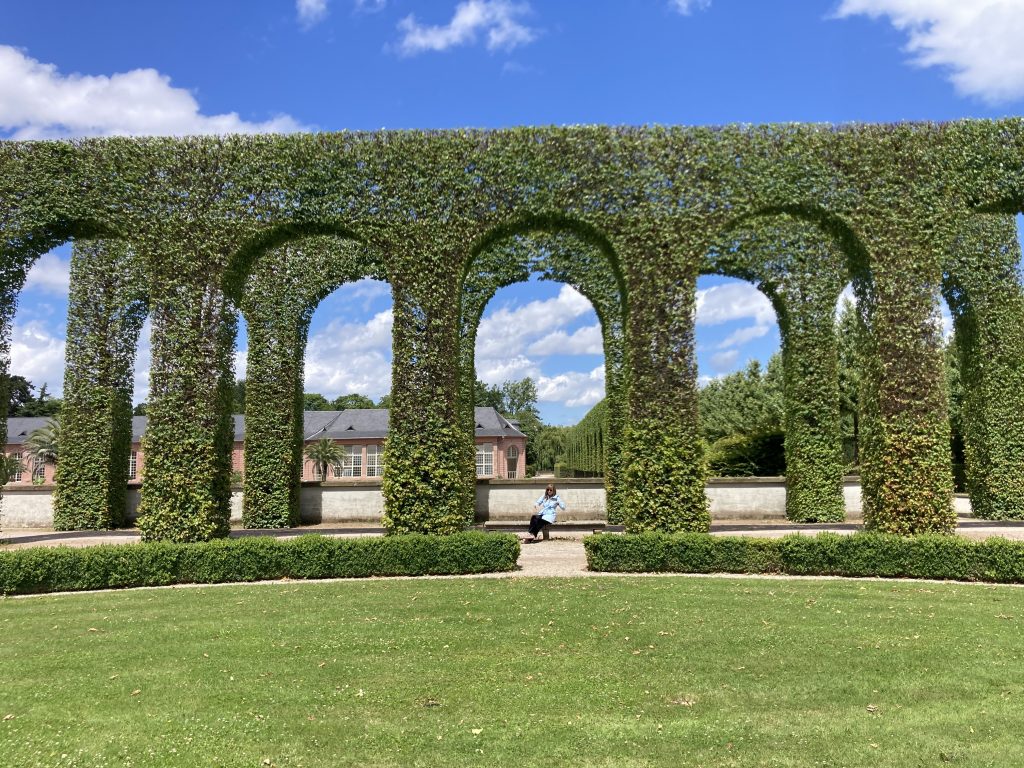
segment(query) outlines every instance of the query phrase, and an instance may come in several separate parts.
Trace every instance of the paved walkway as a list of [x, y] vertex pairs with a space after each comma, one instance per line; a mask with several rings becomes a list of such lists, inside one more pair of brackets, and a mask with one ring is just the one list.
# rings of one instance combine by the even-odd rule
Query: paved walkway
[[[582, 539], [585, 533], [553, 531], [549, 541], [523, 544], [519, 562], [520, 570], [500, 576], [531, 577], [593, 576], [587, 571]], [[13, 529], [3, 531], [0, 536], [1, 550], [40, 546], [87, 546], [103, 543], [130, 543], [139, 541], [138, 531], [132, 529], [109, 531], [59, 532], [43, 529]], [[821, 531], [831, 531], [842, 534], [852, 533], [863, 528], [858, 522], [833, 525], [796, 525], [779, 522], [722, 521], [712, 524], [711, 535], [738, 535], [775, 538], [796, 532], [813, 535]], [[330, 524], [272, 531], [233, 530], [231, 536], [236, 537], [271, 534], [281, 538], [289, 538], [307, 533], [318, 533], [334, 537], [379, 536], [384, 532], [378, 527], [341, 527]], [[996, 536], [1024, 541], [1024, 522], [993, 522], [962, 518], [956, 532], [968, 538], [981, 539]]]

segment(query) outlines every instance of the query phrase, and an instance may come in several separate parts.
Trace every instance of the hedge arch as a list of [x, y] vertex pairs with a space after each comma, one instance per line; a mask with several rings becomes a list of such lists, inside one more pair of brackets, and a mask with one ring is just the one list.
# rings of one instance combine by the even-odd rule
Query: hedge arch
[[841, 242], [818, 223], [813, 215], [795, 216], [789, 213], [778, 213], [745, 220], [730, 231], [708, 256], [707, 271], [752, 282], [773, 304], [780, 327], [784, 377], [786, 484], [786, 517], [795, 522], [835, 522], [844, 520], [842, 441], [839, 404], [838, 363], [835, 329], [835, 307], [851, 270]]
[[340, 286], [365, 277], [387, 279], [382, 266], [346, 229], [326, 234], [327, 228], [316, 228], [315, 233], [287, 241], [276, 239], [262, 241], [269, 248], [247, 265], [249, 273], [242, 286], [241, 309], [249, 331], [247, 374], [243, 524], [249, 528], [279, 528], [300, 524], [300, 487], [303, 459], [303, 388], [306, 346], [311, 319], [319, 303]]
[[605, 481], [608, 519], [616, 524], [622, 520], [621, 487], [619, 482], [622, 466], [621, 446], [625, 424], [629, 379], [624, 337], [628, 313], [628, 298], [617, 256], [606, 238], [591, 227], [565, 217], [550, 214], [525, 219], [494, 229], [475, 247], [462, 281], [461, 296], [461, 380], [460, 389], [466, 480], [466, 516], [471, 522], [475, 497], [474, 425], [475, 345], [478, 326], [486, 306], [500, 288], [528, 280], [535, 273], [542, 279], [564, 283], [578, 290], [592, 304], [601, 326], [605, 361], [606, 425], [610, 436], [603, 469]]
[[[393, 416], [384, 489], [390, 530], [450, 532], [466, 524], [466, 444], [462, 416], [462, 313], [459, 292], [478, 245], [509, 222], [554, 214], [602, 234], [618, 260], [629, 308], [623, 332], [629, 379], [619, 501], [630, 530], [702, 530], [708, 523], [697, 421], [693, 329], [694, 287], [708, 254], [731, 227], [774, 212], [838, 223], [860, 252], [852, 274], [864, 331], [864, 499], [868, 526], [893, 533], [953, 530], [946, 402], [935, 305], [949, 277], [962, 282], [971, 259], [1001, 261], [986, 238], [974, 238], [974, 253], [962, 243], [967, 219], [979, 213], [1013, 214], [1024, 205], [1024, 120], [1008, 119], [932, 124], [823, 126], [625, 127], [587, 126], [476, 131], [337, 133], [173, 139], [98, 139], [50, 142], [0, 142], [0, 314], [9, 313], [27, 265], [57, 240], [127, 237], [144, 278], [153, 328], [153, 362], [140, 526], [146, 539], [200, 540], [226, 534], [230, 494], [230, 400], [236, 300], [246, 246], [327, 223], [345, 227], [383, 260], [394, 296]], [[1008, 285], [994, 266], [983, 288], [962, 286], [971, 299], [966, 321], [987, 325], [995, 320], [977, 309]], [[974, 485], [978, 508], [1005, 515], [1014, 492], [1002, 480]], [[1015, 431], [1022, 417], [1003, 402], [992, 418], [1011, 419]], [[977, 456], [1011, 454], [980, 447]]]

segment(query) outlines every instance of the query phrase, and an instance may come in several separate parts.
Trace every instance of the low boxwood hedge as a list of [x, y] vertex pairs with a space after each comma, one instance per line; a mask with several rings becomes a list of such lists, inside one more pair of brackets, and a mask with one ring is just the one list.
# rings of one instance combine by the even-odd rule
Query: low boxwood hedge
[[4, 595], [180, 584], [236, 582], [283, 579], [315, 579], [349, 577], [469, 574], [513, 570], [521, 548], [516, 535], [467, 532], [448, 536], [432, 536], [416, 534], [370, 538], [330, 538], [319, 535], [304, 535], [290, 539], [259, 536], [191, 543], [158, 542], [134, 544], [111, 544], [79, 548], [61, 547], [40, 547], [0, 552], [0, 592]]
[[1024, 583], [1024, 542], [996, 538], [980, 541], [945, 535], [921, 535], [910, 537], [870, 533], [847, 535], [826, 532], [813, 536], [795, 534], [777, 539], [745, 537], [720, 537], [697, 533], [667, 534], [648, 533], [636, 535], [597, 534], [584, 540], [589, 569], [594, 571], [625, 572], [726, 573], [867, 576], [1009, 583]]

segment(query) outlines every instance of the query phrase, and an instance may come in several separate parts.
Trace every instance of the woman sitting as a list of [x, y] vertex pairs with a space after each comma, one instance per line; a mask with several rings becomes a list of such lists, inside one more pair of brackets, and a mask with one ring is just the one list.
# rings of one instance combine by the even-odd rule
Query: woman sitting
[[544, 494], [535, 503], [536, 513], [532, 515], [529, 526], [529, 532], [532, 538], [527, 541], [537, 541], [542, 530], [547, 526], [555, 522], [558, 508], [565, 509], [565, 504], [558, 495], [554, 485], [549, 483]]

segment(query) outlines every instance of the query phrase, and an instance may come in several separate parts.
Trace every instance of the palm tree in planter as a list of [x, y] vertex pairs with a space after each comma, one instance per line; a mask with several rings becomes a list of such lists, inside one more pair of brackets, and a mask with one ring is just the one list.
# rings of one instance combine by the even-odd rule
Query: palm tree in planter
[[39, 471], [47, 463], [57, 464], [59, 451], [60, 430], [59, 425], [56, 421], [50, 420], [46, 425], [35, 430], [30, 433], [24, 444], [24, 449], [28, 456], [32, 458], [32, 468], [33, 482], [38, 482], [42, 476]]
[[14, 480], [16, 475], [24, 471], [24, 466], [19, 458], [12, 455], [0, 454], [0, 475], [2, 475], [4, 483], [10, 482]]
[[305, 457], [314, 463], [321, 480], [326, 480], [328, 466], [340, 464], [344, 457], [344, 452], [341, 446], [328, 438], [323, 438], [306, 447]]

